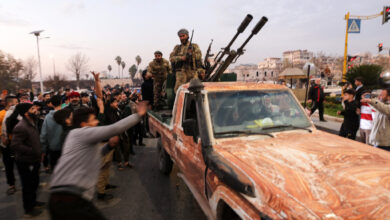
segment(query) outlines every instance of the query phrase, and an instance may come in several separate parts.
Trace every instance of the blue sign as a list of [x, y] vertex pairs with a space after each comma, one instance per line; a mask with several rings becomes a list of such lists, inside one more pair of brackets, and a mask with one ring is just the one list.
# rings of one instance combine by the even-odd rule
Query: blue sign
[[348, 19], [348, 33], [360, 33], [360, 29], [361, 19]]

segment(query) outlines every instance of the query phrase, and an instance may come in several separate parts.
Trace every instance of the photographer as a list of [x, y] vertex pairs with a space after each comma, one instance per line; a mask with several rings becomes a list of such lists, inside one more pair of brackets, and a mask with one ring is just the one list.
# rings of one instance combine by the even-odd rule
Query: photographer
[[373, 122], [372, 130], [370, 136], [370, 143], [377, 147], [385, 150], [390, 151], [390, 88], [382, 90], [380, 95], [379, 95], [378, 99], [374, 99], [366, 98], [364, 94], [362, 97], [361, 102], [370, 104], [376, 111], [376, 116]]

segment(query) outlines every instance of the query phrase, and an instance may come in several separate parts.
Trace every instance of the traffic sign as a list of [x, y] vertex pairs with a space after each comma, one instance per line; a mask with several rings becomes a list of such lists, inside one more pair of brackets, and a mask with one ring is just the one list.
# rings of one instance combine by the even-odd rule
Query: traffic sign
[[360, 33], [360, 29], [361, 19], [348, 19], [348, 33]]

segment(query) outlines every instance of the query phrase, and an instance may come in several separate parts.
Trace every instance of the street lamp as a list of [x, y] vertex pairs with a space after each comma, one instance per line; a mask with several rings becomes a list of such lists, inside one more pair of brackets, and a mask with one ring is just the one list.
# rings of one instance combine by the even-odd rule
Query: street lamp
[[304, 65], [303, 70], [305, 72], [307, 72], [307, 79], [306, 86], [305, 99], [304, 106], [306, 109], [306, 105], [308, 93], [308, 88], [309, 84], [310, 76], [311, 73], [315, 73], [315, 65], [312, 63], [308, 62]]
[[41, 32], [45, 31], [43, 30], [36, 30], [38, 31], [34, 31], [29, 34], [34, 34], [36, 36], [37, 40], [37, 44], [38, 60], [39, 65], [40, 81], [40, 86], [41, 94], [45, 93], [44, 92], [43, 82], [42, 75], [41, 65], [40, 56], [39, 43], [39, 39], [45, 39], [50, 37], [40, 38], [39, 37]]

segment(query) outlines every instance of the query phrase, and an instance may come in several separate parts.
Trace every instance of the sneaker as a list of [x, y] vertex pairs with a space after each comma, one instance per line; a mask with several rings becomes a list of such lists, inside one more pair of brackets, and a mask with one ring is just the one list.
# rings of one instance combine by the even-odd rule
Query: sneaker
[[115, 189], [119, 187], [118, 186], [109, 184], [108, 183], [105, 187], [105, 190], [111, 189]]
[[104, 201], [108, 201], [114, 198], [114, 196], [110, 194], [102, 193], [98, 193], [97, 197], [98, 199], [99, 200]]
[[35, 207], [38, 208], [43, 208], [47, 205], [46, 204], [45, 202], [36, 201], [36, 203]]
[[25, 212], [24, 217], [25, 218], [33, 218], [38, 216], [42, 214], [42, 210], [41, 210], [34, 208], [29, 211]]
[[10, 186], [6, 192], [7, 195], [11, 195], [15, 194], [16, 190], [16, 187], [14, 186]]

